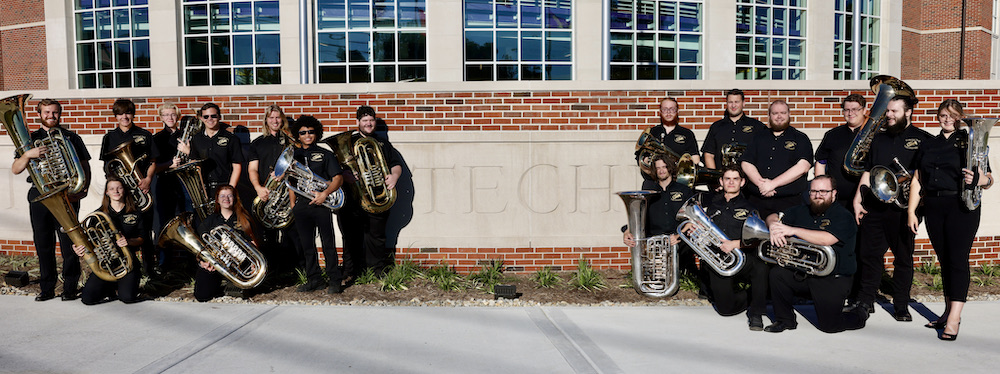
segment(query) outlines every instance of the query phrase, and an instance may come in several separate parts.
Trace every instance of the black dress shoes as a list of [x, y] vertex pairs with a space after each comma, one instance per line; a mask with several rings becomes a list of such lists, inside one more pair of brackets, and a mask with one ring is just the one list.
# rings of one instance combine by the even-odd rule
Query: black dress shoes
[[766, 327], [765, 327], [763, 331], [774, 333], [778, 333], [782, 332], [786, 330], [793, 330], [797, 328], [797, 325], [792, 325], [784, 323], [779, 321], [772, 324]]
[[902, 322], [910, 322], [914, 320], [908, 310], [908, 309], [903, 308], [905, 309], [896, 309], [894, 315], [896, 320]]
[[763, 331], [764, 327], [762, 319], [762, 316], [750, 316], [748, 319], [749, 330], [754, 331]]
[[35, 298], [35, 302], [40, 302], [50, 300], [54, 298], [55, 297], [54, 293], [48, 292], [40, 292]]

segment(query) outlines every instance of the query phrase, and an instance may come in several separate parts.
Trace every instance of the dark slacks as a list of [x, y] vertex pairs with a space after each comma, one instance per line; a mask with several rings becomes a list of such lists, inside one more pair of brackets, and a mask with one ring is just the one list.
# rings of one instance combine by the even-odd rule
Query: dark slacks
[[[67, 235], [58, 231], [61, 227], [50, 211], [40, 202], [30, 202], [29, 207], [29, 212], [36, 252], [39, 260], [40, 276], [40, 287], [42, 293], [54, 294], [57, 278], [57, 264], [55, 253], [56, 233], [58, 232], [61, 254], [63, 261], [63, 293], [68, 294], [75, 294], [78, 289], [78, 285], [81, 274], [81, 261], [72, 248], [72, 243]], [[75, 211], [79, 211], [79, 203], [71, 203]], [[38, 196], [29, 195], [29, 201]]]
[[293, 209], [293, 213], [296, 218], [295, 228], [298, 234], [300, 247], [305, 261], [307, 279], [316, 279], [322, 275], [319, 265], [317, 248], [315, 242], [315, 238], [318, 232], [326, 262], [326, 272], [330, 283], [340, 282], [343, 278], [339, 267], [337, 250], [333, 228], [332, 213], [330, 209], [321, 205], [309, 205], [306, 198], [299, 196], [297, 203]]
[[337, 211], [337, 219], [342, 238], [343, 246], [343, 271], [345, 275], [357, 277], [363, 273], [365, 269], [369, 266], [365, 248], [365, 224], [362, 222], [368, 220], [367, 213], [358, 206], [357, 200], [348, 195], [345, 198], [345, 203], [343, 207]]
[[817, 328], [824, 332], [831, 333], [863, 328], [866, 321], [854, 312], [843, 312], [842, 309], [852, 283], [852, 277], [834, 275], [823, 277], [803, 276], [783, 267], [775, 266], [770, 273], [770, 284], [772, 296], [772, 301], [776, 322], [781, 322], [791, 326], [797, 325], [793, 306], [794, 296], [810, 296], [813, 300], [817, 318]]
[[913, 265], [914, 235], [907, 225], [907, 216], [905, 211], [893, 208], [887, 209], [868, 209], [869, 213], [864, 216], [859, 227], [860, 246], [859, 255], [859, 261], [860, 289], [857, 296], [858, 301], [873, 304], [880, 283], [883, 270], [884, 257], [887, 250], [891, 249], [894, 254], [892, 284], [893, 288], [892, 292], [893, 302], [897, 309], [903, 308], [908, 304], [913, 277]]
[[[87, 305], [92, 305], [100, 303], [106, 298], [117, 299], [125, 303], [133, 303], [139, 301], [140, 281], [141, 273], [136, 266], [123, 277], [114, 282], [104, 280], [92, 274], [88, 278], [81, 292], [81, 301]], [[134, 252], [132, 255], [134, 265], [136, 262]], [[129, 250], [135, 250], [131, 246]]]
[[222, 282], [223, 278], [217, 271], [208, 271], [198, 265], [195, 275], [194, 294], [195, 299], [200, 302], [205, 302], [221, 295], [223, 290]]
[[262, 228], [260, 237], [263, 243], [261, 247], [262, 251], [268, 262], [271, 274], [280, 274], [292, 271], [298, 265], [299, 251], [297, 248], [298, 242], [298, 234], [295, 228], [297, 223], [293, 222], [287, 227], [280, 229], [274, 229]]
[[[172, 219], [177, 216], [182, 212], [189, 211], [185, 196], [184, 189], [179, 180], [175, 175], [170, 175], [160, 174], [155, 177], [153, 184], [153, 194], [155, 198], [153, 209], [156, 213], [156, 221], [153, 227], [152, 237], [154, 241], [150, 244], [156, 244], [163, 227]], [[157, 247], [157, 255], [158, 265], [164, 268], [170, 268], [174, 249], [167, 247]]]
[[926, 228], [931, 242], [940, 262], [944, 296], [953, 301], [966, 301], [970, 280], [969, 256], [973, 240], [980, 224], [981, 208], [971, 211], [966, 210], [962, 201], [956, 196], [947, 196], [943, 197], [924, 197], [926, 212], [934, 212], [926, 216]]
[[[757, 256], [755, 247], [745, 249], [746, 261], [743, 268], [735, 275], [728, 277], [721, 276], [713, 270], [709, 269], [708, 273], [709, 281], [713, 297], [713, 303], [717, 313], [723, 316], [733, 316], [745, 310], [749, 316], [763, 316], [766, 312], [766, 299], [768, 291], [768, 269], [769, 265]], [[746, 281], [750, 284], [749, 292], [745, 290], [737, 290], [737, 283]]]

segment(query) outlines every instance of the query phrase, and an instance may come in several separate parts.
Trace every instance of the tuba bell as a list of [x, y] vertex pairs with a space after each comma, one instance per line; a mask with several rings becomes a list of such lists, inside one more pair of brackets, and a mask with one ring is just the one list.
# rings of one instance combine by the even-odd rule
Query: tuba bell
[[[285, 186], [290, 190], [300, 195], [315, 199], [316, 193], [327, 189], [329, 185], [330, 181], [320, 177], [311, 171], [308, 166], [293, 159], [294, 149], [287, 146], [277, 160], [274, 170], [275, 179], [284, 179]], [[338, 210], [344, 205], [344, 194], [341, 188], [327, 196], [323, 205], [332, 210]], [[289, 214], [291, 208], [289, 204]]]
[[861, 175], [866, 169], [865, 163], [869, 153], [872, 141], [875, 135], [882, 131], [886, 119], [885, 114], [889, 100], [898, 95], [915, 98], [914, 91], [903, 81], [889, 75], [880, 75], [870, 79], [870, 86], [877, 95], [868, 116], [867, 120], [858, 131], [846, 154], [844, 164], [845, 171], [851, 175]]
[[148, 211], [152, 206], [152, 198], [149, 192], [142, 191], [139, 187], [139, 183], [142, 178], [145, 171], [141, 171], [136, 168], [137, 164], [146, 158], [146, 155], [141, 156], [137, 159], [132, 156], [131, 147], [134, 141], [129, 141], [120, 145], [114, 149], [106, 153], [104, 158], [109, 160], [105, 168], [106, 173], [111, 176], [118, 177], [126, 187], [128, 191], [132, 196], [138, 208], [143, 212]]
[[[795, 237], [787, 238], [787, 244], [782, 247], [775, 247], [771, 244], [769, 231], [765, 222], [756, 214], [749, 217], [744, 223], [742, 234], [742, 241], [746, 246], [758, 241], [758, 256], [766, 262], [779, 265], [788, 269], [819, 277], [826, 276], [832, 273], [836, 265], [836, 257], [833, 248], [829, 246], [816, 245]], [[779, 213], [779, 221], [783, 214]]]
[[256, 196], [252, 203], [252, 210], [255, 215], [266, 228], [273, 229], [280, 229], [286, 227], [294, 221], [294, 217], [291, 213], [291, 209], [289, 189], [282, 179], [273, 176], [269, 176], [265, 184], [265, 188], [269, 190], [268, 200], [265, 201]]
[[692, 161], [690, 154], [683, 154], [677, 164], [677, 174], [676, 181], [693, 189], [697, 185], [717, 185], [719, 180], [724, 171], [717, 169], [710, 169], [698, 166]]
[[208, 197], [207, 192], [202, 175], [200, 164], [203, 160], [193, 160], [177, 167], [166, 171], [165, 174], [174, 174], [181, 182], [187, 192], [195, 211], [202, 221], [214, 210], [214, 200]]
[[898, 160], [898, 158], [893, 158], [897, 171], [893, 171], [887, 167], [879, 165], [872, 168], [870, 172], [870, 184], [873, 195], [879, 200], [885, 203], [893, 203], [901, 208], [906, 208], [912, 179], [912, 173], [908, 172], [904, 166]]
[[641, 134], [636, 143], [635, 150], [637, 158], [637, 162], [641, 172], [656, 180], [656, 171], [652, 161], [655, 155], [664, 154], [669, 161], [677, 166], [683, 157], [667, 147], [654, 137], [651, 134], [652, 127], [647, 129]]
[[345, 166], [358, 176], [358, 180], [352, 185], [360, 200], [360, 206], [369, 213], [381, 213], [390, 209], [396, 200], [396, 191], [387, 187], [385, 183], [385, 177], [391, 173], [382, 149], [378, 142], [373, 138], [363, 136], [357, 140], [353, 140], [354, 131], [346, 131], [323, 140], [334, 152], [341, 165]]
[[76, 194], [82, 192], [87, 186], [87, 178], [81, 162], [72, 144], [62, 134], [58, 129], [51, 129], [46, 138], [32, 141], [25, 119], [24, 109], [26, 101], [30, 99], [32, 95], [28, 94], [10, 96], [0, 101], [0, 121], [11, 138], [15, 149], [16, 156], [19, 157], [32, 148], [46, 147], [48, 151], [38, 158], [31, 159], [27, 167], [33, 184], [40, 193], [49, 192], [64, 184], [69, 185], [68, 194]]
[[715, 272], [722, 276], [733, 276], [741, 270], [745, 262], [745, 254], [738, 249], [728, 253], [721, 250], [723, 242], [730, 240], [721, 230], [707, 215], [693, 196], [679, 210], [675, 217], [682, 222], [678, 227], [682, 228], [689, 224], [694, 228], [688, 232], [678, 230], [679, 237], [693, 249], [704, 263], [711, 267]]
[[[963, 164], [965, 168], [975, 172], [980, 169], [985, 169], [989, 152], [988, 141], [989, 131], [1000, 119], [994, 118], [967, 118], [962, 120], [967, 124], [968, 141]], [[967, 209], [971, 211], [977, 209], [981, 205], [982, 186], [976, 186], [963, 188], [961, 196], [963, 201]]]
[[160, 233], [159, 246], [164, 247], [171, 245], [182, 247], [194, 254], [204, 261], [208, 262], [224, 277], [238, 287], [244, 289], [252, 288], [260, 284], [267, 272], [267, 263], [265, 258], [252, 243], [243, 238], [242, 234], [227, 225], [223, 225], [216, 227], [199, 237], [193, 228], [193, 215], [189, 212], [185, 212], [170, 221]]
[[617, 193], [624, 202], [630, 231], [635, 239], [636, 245], [631, 248], [632, 282], [636, 291], [641, 294], [652, 297], [665, 297], [675, 294], [679, 288], [679, 262], [676, 245], [671, 245], [668, 234], [645, 238], [645, 223], [648, 204], [648, 200], [660, 192], [646, 191], [626, 191]]
[[[181, 143], [190, 144], [190, 141], [194, 135], [203, 130], [204, 126], [202, 122], [195, 116], [182, 116], [179, 122], [179, 126], [182, 126], [181, 134], [178, 138], [178, 142]], [[179, 152], [176, 155], [180, 160], [179, 164], [182, 165], [190, 161], [190, 155]]]
[[740, 142], [727, 143], [720, 149], [721, 157], [721, 166], [717, 169], [724, 169], [733, 165], [737, 165], [743, 153], [746, 151], [747, 145]]

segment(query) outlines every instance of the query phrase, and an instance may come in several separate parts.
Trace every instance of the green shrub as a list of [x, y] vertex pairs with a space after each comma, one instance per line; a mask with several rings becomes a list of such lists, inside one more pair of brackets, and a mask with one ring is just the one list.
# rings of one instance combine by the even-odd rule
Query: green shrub
[[503, 260], [492, 260], [488, 263], [483, 265], [478, 272], [470, 274], [468, 278], [474, 285], [476, 289], [481, 289], [488, 293], [494, 293], [494, 286], [501, 283], [505, 278], [502, 271], [505, 269]]
[[591, 266], [587, 260], [581, 257], [578, 262], [578, 268], [570, 280], [570, 285], [574, 288], [593, 292], [597, 290], [607, 288], [604, 278]]
[[536, 282], [538, 288], [552, 288], [558, 286], [562, 281], [558, 274], [553, 271], [551, 267], [546, 266], [539, 270], [532, 276], [532, 280]]

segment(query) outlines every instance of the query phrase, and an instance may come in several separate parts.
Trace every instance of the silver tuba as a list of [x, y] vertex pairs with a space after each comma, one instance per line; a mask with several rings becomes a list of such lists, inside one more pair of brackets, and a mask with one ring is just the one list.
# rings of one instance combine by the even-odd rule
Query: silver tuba
[[738, 165], [739, 160], [744, 152], [746, 151], [747, 145], [740, 142], [727, 143], [720, 149], [721, 157], [721, 167], [717, 167], [717, 169], [723, 169], [732, 165]]
[[294, 217], [291, 213], [290, 194], [288, 186], [279, 178], [269, 176], [264, 186], [269, 192], [266, 202], [259, 197], [255, 197], [252, 203], [252, 210], [255, 215], [265, 227], [272, 229], [280, 229], [286, 227], [294, 221]]
[[25, 102], [33, 96], [29, 94], [10, 96], [0, 101], [0, 121], [11, 138], [15, 148], [15, 152], [18, 158], [31, 148], [46, 147], [48, 151], [38, 158], [31, 159], [27, 167], [33, 183], [37, 190], [43, 194], [65, 184], [69, 186], [67, 194], [75, 194], [82, 192], [87, 186], [87, 178], [81, 162], [73, 146], [61, 133], [58, 129], [51, 129], [47, 137], [33, 142], [25, 120]]
[[158, 246], [165, 247], [170, 244], [184, 248], [193, 253], [202, 260], [208, 262], [224, 277], [240, 288], [245, 289], [253, 288], [261, 283], [267, 273], [267, 263], [265, 258], [252, 243], [243, 238], [242, 234], [227, 225], [223, 225], [216, 227], [199, 237], [192, 226], [193, 217], [190, 212], [185, 212], [170, 221], [161, 232]]
[[645, 238], [645, 225], [648, 200], [660, 192], [646, 191], [626, 191], [617, 193], [622, 199], [625, 204], [629, 229], [636, 241], [636, 245], [631, 248], [631, 257], [633, 284], [638, 293], [652, 297], [665, 297], [675, 294], [679, 287], [679, 262], [676, 245], [670, 245], [669, 235], [662, 235]]
[[885, 203], [894, 203], [901, 208], [906, 208], [912, 179], [912, 174], [899, 162], [898, 158], [892, 158], [898, 171], [894, 172], [886, 166], [876, 166], [871, 169], [870, 174], [870, 181], [871, 191], [877, 199]]
[[121, 180], [133, 198], [138, 208], [143, 212], [148, 211], [152, 206], [152, 197], [150, 193], [142, 191], [139, 187], [139, 182], [144, 177], [145, 170], [140, 171], [135, 167], [147, 157], [144, 155], [134, 159], [131, 149], [131, 145], [135, 142], [130, 140], [103, 155], [109, 160], [105, 167], [106, 173]]
[[844, 164], [845, 171], [851, 175], [861, 175], [866, 169], [865, 163], [868, 156], [873, 138], [877, 133], [881, 132], [886, 119], [885, 114], [889, 100], [898, 95], [915, 98], [914, 91], [903, 81], [889, 75], [879, 75], [869, 81], [871, 88], [877, 95], [873, 103], [866, 122], [858, 131], [846, 154]]
[[[819, 277], [826, 276], [832, 273], [836, 265], [836, 257], [833, 248], [829, 246], [816, 245], [795, 237], [787, 238], [787, 244], [783, 247], [775, 247], [771, 244], [769, 231], [764, 221], [756, 214], [749, 217], [744, 223], [742, 235], [743, 244], [748, 244], [759, 241], [758, 250], [759, 257], [766, 262], [779, 265], [788, 269]], [[779, 212], [779, 221], [782, 214]]]
[[[179, 125], [182, 126], [181, 134], [178, 138], [178, 142], [181, 143], [190, 144], [190, 141], [194, 135], [203, 130], [204, 126], [202, 122], [195, 116], [182, 116], [179, 121]], [[177, 152], [176, 157], [180, 158], [179, 164], [184, 164], [190, 161], [190, 155], [181, 152]]]
[[723, 242], [730, 240], [710, 219], [693, 196], [681, 207], [676, 216], [677, 220], [684, 221], [677, 227], [682, 228], [689, 224], [693, 225], [693, 230], [686, 234], [683, 230], [678, 230], [678, 234], [683, 241], [688, 244], [701, 259], [702, 263], [706, 264], [721, 276], [733, 276], [741, 270], [745, 262], [745, 254], [738, 249], [728, 253], [721, 250]]
[[[320, 177], [311, 171], [308, 166], [293, 159], [294, 148], [287, 146], [277, 160], [274, 170], [274, 174], [276, 178], [283, 178], [288, 189], [300, 195], [311, 198], [315, 198], [316, 192], [320, 192], [328, 188], [330, 181]], [[344, 203], [344, 194], [341, 188], [327, 196], [323, 205], [332, 210], [340, 209]], [[290, 179], [294, 179], [294, 183]]]
[[[1000, 119], [994, 118], [967, 118], [962, 120], [967, 124], [968, 143], [966, 151], [964, 167], [975, 172], [981, 168], [985, 170], [989, 150], [988, 143], [989, 131]], [[981, 204], [982, 186], [975, 186], [970, 189], [966, 188], [962, 190], [961, 197], [968, 210], [976, 210]]]

